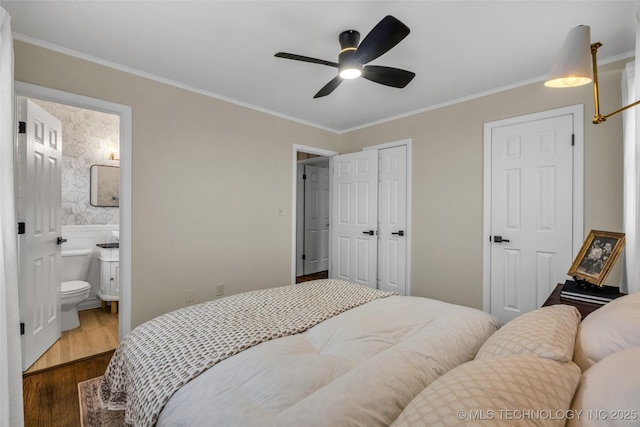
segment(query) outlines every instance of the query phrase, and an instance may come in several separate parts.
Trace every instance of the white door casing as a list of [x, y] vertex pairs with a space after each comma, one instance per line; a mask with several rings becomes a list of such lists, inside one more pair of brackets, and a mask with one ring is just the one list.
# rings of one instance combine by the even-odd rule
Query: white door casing
[[329, 214], [329, 168], [306, 165], [304, 176], [304, 202], [305, 206], [304, 213], [304, 274], [306, 275], [328, 270], [329, 260], [329, 225], [330, 221]]
[[407, 148], [405, 144], [379, 150], [379, 170], [378, 189], [379, 193], [378, 210], [378, 289], [396, 292], [400, 295], [406, 295], [406, 260], [407, 216]]
[[378, 150], [368, 150], [359, 152], [332, 157], [332, 201], [331, 218], [332, 236], [330, 277], [346, 280], [374, 288], [377, 286], [377, 238], [375, 234], [377, 226], [378, 166]]
[[39, 358], [61, 336], [60, 297], [60, 273], [61, 259], [60, 246], [57, 241], [61, 234], [61, 164], [62, 154], [61, 147], [62, 129], [60, 121], [32, 102], [25, 99], [21, 105], [21, 120], [26, 122], [26, 134], [19, 135], [20, 155], [20, 176], [18, 185], [19, 211], [19, 221], [25, 222], [25, 234], [21, 235], [19, 240], [20, 252], [20, 267], [19, 286], [21, 322], [25, 324], [22, 339], [23, 371]]
[[[576, 156], [581, 161], [581, 138], [579, 157], [574, 146], [575, 110], [550, 112], [545, 115], [526, 116], [516, 120], [485, 125], [485, 167], [489, 166], [489, 173], [485, 175], [485, 270], [485, 308], [505, 323], [521, 314], [541, 306], [556, 284], [564, 281], [575, 252], [576, 226], [576, 215], [582, 215], [576, 209], [577, 193], [581, 192], [581, 168], [576, 172]], [[498, 242], [496, 236], [500, 236], [504, 241]]]
[[132, 178], [132, 108], [128, 106], [107, 101], [17, 81], [15, 85], [16, 95], [49, 100], [82, 108], [91, 109], [115, 114], [120, 117], [120, 169], [121, 173], [120, 188], [119, 252], [120, 256], [120, 292], [118, 310], [119, 338], [122, 339], [131, 329], [131, 277], [132, 273], [131, 262], [132, 222], [131, 196]]

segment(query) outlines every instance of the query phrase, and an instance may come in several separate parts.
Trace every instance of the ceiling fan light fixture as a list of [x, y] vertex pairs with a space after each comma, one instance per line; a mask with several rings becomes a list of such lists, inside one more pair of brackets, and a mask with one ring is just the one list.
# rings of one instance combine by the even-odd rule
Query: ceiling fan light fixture
[[354, 30], [349, 30], [341, 33], [340, 38], [341, 50], [339, 54], [339, 76], [343, 79], [354, 79], [360, 77], [362, 73], [362, 65], [354, 61], [353, 57], [357, 49], [357, 45], [360, 37], [358, 32]]
[[372, 82], [391, 87], [404, 88], [414, 77], [416, 73], [392, 67], [372, 65], [365, 65], [384, 54], [394, 47], [410, 33], [409, 28], [396, 18], [388, 14], [367, 34], [363, 41], [359, 43], [360, 35], [358, 31], [354, 30], [343, 31], [338, 37], [341, 49], [338, 56], [338, 62], [334, 62], [285, 52], [279, 52], [274, 55], [281, 58], [324, 65], [337, 68], [338, 73], [313, 96], [314, 99], [329, 95], [346, 79], [354, 79], [361, 77]]
[[340, 70], [339, 74], [341, 78], [346, 79], [353, 79], [357, 78], [361, 76], [362, 72], [361, 68], [355, 66], [351, 66]]

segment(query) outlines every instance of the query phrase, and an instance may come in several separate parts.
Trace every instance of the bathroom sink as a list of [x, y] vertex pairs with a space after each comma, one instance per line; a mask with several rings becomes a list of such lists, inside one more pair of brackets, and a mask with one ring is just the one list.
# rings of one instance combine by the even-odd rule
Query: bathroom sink
[[112, 231], [112, 235], [116, 240], [117, 241], [119, 242], [119, 231]]

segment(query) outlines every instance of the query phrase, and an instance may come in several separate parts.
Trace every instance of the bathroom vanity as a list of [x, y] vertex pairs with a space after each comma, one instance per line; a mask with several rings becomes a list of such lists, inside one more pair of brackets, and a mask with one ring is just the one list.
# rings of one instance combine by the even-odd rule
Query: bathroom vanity
[[101, 274], [100, 285], [100, 289], [97, 296], [102, 300], [102, 308], [106, 307], [107, 302], [111, 302], [111, 314], [117, 313], [119, 294], [119, 243], [106, 243], [96, 245], [101, 248], [99, 257]]

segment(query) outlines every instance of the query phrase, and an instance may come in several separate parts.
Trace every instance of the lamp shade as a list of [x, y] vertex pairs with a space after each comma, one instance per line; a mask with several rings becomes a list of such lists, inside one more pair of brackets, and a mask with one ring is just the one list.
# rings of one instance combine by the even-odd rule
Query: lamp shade
[[580, 25], [570, 30], [553, 67], [545, 84], [546, 87], [561, 88], [580, 86], [592, 82], [590, 29], [589, 26]]

